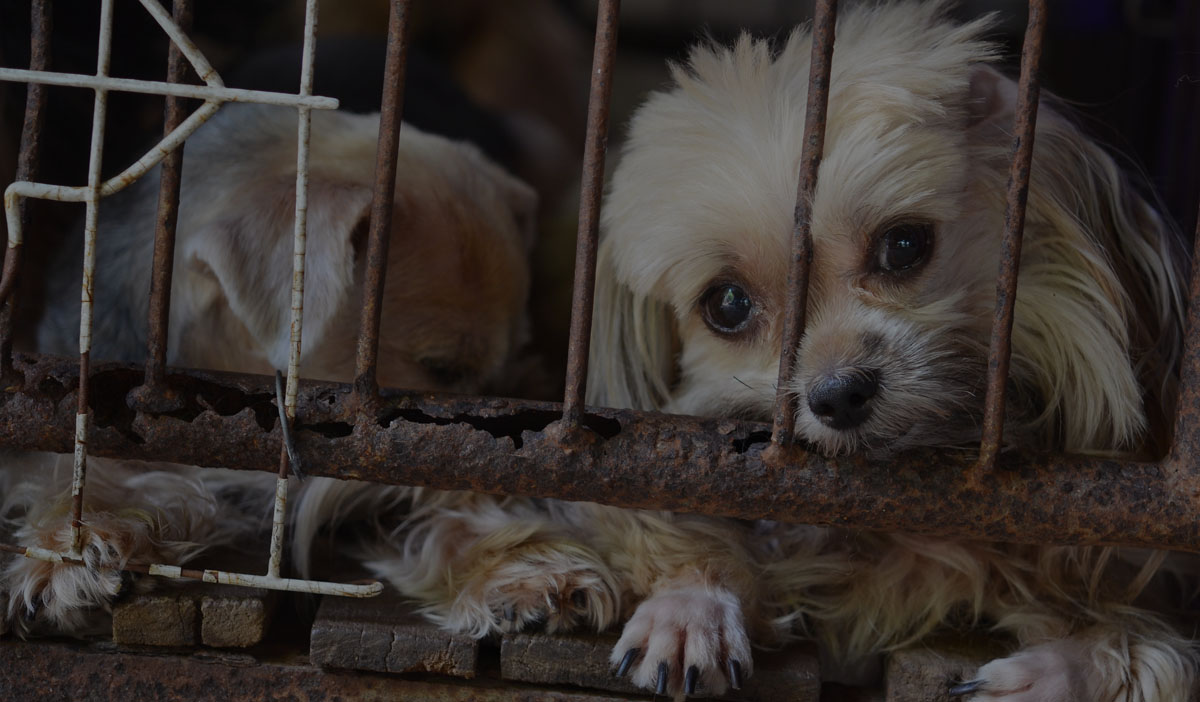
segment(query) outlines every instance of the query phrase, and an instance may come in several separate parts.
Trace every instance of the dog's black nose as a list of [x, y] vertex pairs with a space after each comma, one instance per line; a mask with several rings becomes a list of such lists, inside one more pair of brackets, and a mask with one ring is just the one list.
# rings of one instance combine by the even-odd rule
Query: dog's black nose
[[859, 426], [868, 419], [872, 411], [870, 401], [878, 391], [878, 378], [875, 372], [863, 369], [845, 369], [833, 375], [818, 379], [809, 389], [807, 399], [810, 410], [825, 424], [833, 429], [844, 430]]

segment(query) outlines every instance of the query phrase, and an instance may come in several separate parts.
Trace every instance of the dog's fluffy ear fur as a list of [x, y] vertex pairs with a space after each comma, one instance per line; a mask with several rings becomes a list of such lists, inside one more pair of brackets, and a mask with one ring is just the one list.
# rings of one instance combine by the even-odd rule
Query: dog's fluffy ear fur
[[[1180, 244], [1176, 233], [1136, 191], [1113, 159], [1045, 101], [1039, 109], [1013, 335], [1013, 377], [1024, 390], [1039, 394], [1044, 413], [1033, 424], [1068, 450], [1103, 447], [1115, 450], [1162, 450], [1165, 432], [1140, 443], [1148, 427], [1165, 427], [1174, 401], [1176, 352], [1182, 332], [1181, 263], [1186, 258], [1172, 249]], [[982, 65], [972, 70], [967, 138], [995, 181], [980, 195], [1003, 197], [1018, 90], [1013, 81]]]
[[[183, 260], [213, 277], [220, 295], [276, 368], [286, 368], [289, 352], [295, 198], [295, 180], [284, 177], [274, 181], [252, 183], [249, 198], [259, 206], [230, 208], [227, 217], [214, 218], [205, 227], [185, 238]], [[330, 181], [315, 173], [309, 184], [305, 266], [303, 339], [323, 339], [329, 322], [341, 312], [355, 290], [355, 239], [365, 235], [372, 193], [367, 186]]]
[[617, 278], [613, 259], [611, 242], [603, 241], [598, 250], [595, 295], [589, 364], [588, 401], [593, 405], [650, 410], [660, 410], [670, 397], [676, 369], [675, 350], [678, 344], [674, 316], [666, 304], [635, 291]]

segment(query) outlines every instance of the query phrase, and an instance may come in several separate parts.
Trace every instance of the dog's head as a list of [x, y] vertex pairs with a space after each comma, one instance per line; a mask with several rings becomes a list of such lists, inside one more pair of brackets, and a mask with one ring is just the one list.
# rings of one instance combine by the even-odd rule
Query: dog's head
[[[414, 389], [478, 391], [495, 379], [527, 336], [526, 302], [536, 203], [532, 190], [491, 163], [474, 147], [419, 132], [407, 125], [400, 132], [399, 161], [383, 299], [378, 375], [381, 385]], [[189, 142], [172, 308], [172, 345], [181, 364], [261, 373], [286, 367], [289, 349], [296, 159], [294, 110], [229, 106]], [[379, 116], [313, 113], [308, 192], [302, 371], [306, 377], [348, 381], [353, 374], [366, 264], [366, 249]]]
[[[790, 389], [798, 395], [798, 432], [826, 453], [962, 443], [977, 438], [995, 293], [1016, 86], [990, 67], [995, 48], [982, 39], [987, 20], [959, 26], [945, 19], [940, 4], [899, 3], [847, 12], [837, 26], [824, 157], [811, 207], [814, 250], [807, 318]], [[685, 65], [673, 67], [674, 88], [652, 95], [635, 116], [606, 204], [599, 264], [591, 382], [595, 402], [694, 414], [768, 417], [774, 402], [809, 69], [810, 35], [798, 30], [778, 49], [744, 36], [733, 47], [698, 46]], [[1112, 159], [1045, 103], [1039, 116], [1016, 308], [1008, 418], [1009, 438], [1080, 450], [1132, 449], [1145, 439], [1148, 416], [1169, 400], [1180, 329], [1180, 261], [1164, 223], [1128, 185]]]

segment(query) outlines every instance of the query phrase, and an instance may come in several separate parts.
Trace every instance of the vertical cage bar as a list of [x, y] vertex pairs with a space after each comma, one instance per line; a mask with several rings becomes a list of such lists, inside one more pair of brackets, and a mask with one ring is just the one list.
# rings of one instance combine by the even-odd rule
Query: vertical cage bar
[[399, 132], [402, 122], [411, 0], [391, 0], [388, 23], [388, 37], [373, 196], [366, 257], [367, 265], [363, 293], [363, 302], [357, 346], [354, 388], [360, 403], [375, 396], [378, 390], [377, 365], [380, 324], [394, 200]]
[[792, 236], [791, 267], [789, 271], [787, 306], [785, 310], [772, 438], [774, 445], [788, 445], [793, 441], [797, 398], [789, 389], [799, 343], [805, 329], [809, 274], [813, 253], [811, 230], [811, 205], [823, 152], [837, 8], [837, 0], [819, 0], [815, 8], [809, 82], [797, 197], [794, 213], [794, 227]]
[[[85, 237], [83, 271], [81, 290], [80, 340], [80, 364], [73, 479], [72, 520], [72, 553], [79, 554], [82, 544], [82, 518], [83, 490], [86, 479], [86, 465], [89, 422], [89, 381], [95, 258], [101, 178], [101, 169], [107, 106], [107, 90], [96, 86], [91, 137], [85, 219]], [[107, 76], [110, 68], [113, 9], [113, 0], [102, 0], [96, 76]]]
[[[143, 398], [162, 403], [167, 390], [165, 386], [165, 373], [171, 290], [184, 145], [180, 144], [163, 159], [160, 174], [160, 187], [155, 234], [152, 274], [150, 292], [146, 366]], [[167, 95], [164, 123], [165, 138], [186, 119], [186, 99]], [[175, 42], [170, 43], [168, 55], [168, 83], [183, 83], [188, 64], [184, 54]], [[191, 0], [173, 0], [172, 19], [182, 32], [190, 31], [192, 20]]]
[[1200, 473], [1196, 467], [1196, 458], [1200, 449], [1200, 424], [1196, 421], [1200, 414], [1200, 265], [1196, 265], [1200, 258], [1200, 209], [1198, 209], [1193, 245], [1191, 277], [1185, 327], [1184, 350], [1180, 366], [1180, 390], [1176, 405], [1175, 420], [1169, 463], [1175, 466], [1186, 466], [1186, 470], [1193, 475]]
[[564, 403], [564, 421], [569, 425], [577, 425], [582, 417], [593, 309], [600, 206], [604, 174], [612, 80], [612, 68], [615, 55], [620, 9], [620, 0], [601, 0], [598, 6], [591, 82], [590, 87], [578, 226]]
[[[19, 228], [10, 228], [2, 274], [0, 274], [0, 326], [0, 377], [8, 377], [12, 372], [12, 335], [16, 304], [14, 292], [16, 285], [21, 255], [21, 231], [28, 229], [28, 205], [23, 200], [18, 206]], [[43, 127], [46, 99], [45, 85], [31, 83], [26, 86], [26, 101], [16, 176], [16, 181], [30, 181], [35, 180], [39, 161], [41, 132]], [[49, 69], [49, 42], [52, 12], [50, 0], [33, 0], [30, 7], [31, 47], [29, 70], [44, 71]]]
[[[284, 405], [287, 422], [291, 424], [295, 419], [301, 351], [307, 222], [309, 167], [309, 149], [311, 125], [311, 107], [298, 106], [297, 164], [290, 333], [290, 348]], [[289, 459], [286, 440], [281, 447], [267, 577], [278, 578], [281, 570], [288, 483]], [[301, 76], [299, 95], [308, 96], [312, 95], [313, 69], [317, 15], [317, 0], [307, 0]]]
[[989, 356], [986, 398], [979, 458], [976, 466], [982, 470], [990, 470], [994, 465], [1003, 437], [1006, 387], [1011, 355], [1011, 338], [1035, 131], [1040, 87], [1038, 76], [1046, 19], [1045, 0], [1030, 0], [1028, 22], [1023, 44], [1014, 129], [1014, 138], [1007, 193], [1004, 234], [1001, 247], [996, 299]]

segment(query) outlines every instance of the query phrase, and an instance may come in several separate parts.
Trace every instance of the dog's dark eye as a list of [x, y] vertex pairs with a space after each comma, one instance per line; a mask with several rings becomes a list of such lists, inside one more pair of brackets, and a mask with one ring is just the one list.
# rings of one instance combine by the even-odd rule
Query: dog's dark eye
[[700, 301], [705, 321], [713, 330], [719, 333], [729, 334], [741, 331], [749, 319], [753, 308], [753, 301], [742, 287], [732, 284], [722, 284], [711, 287], [705, 292]]
[[903, 224], [888, 228], [880, 239], [877, 255], [877, 264], [880, 270], [896, 273], [906, 271], [915, 267], [926, 259], [933, 237], [933, 226], [928, 224]]

